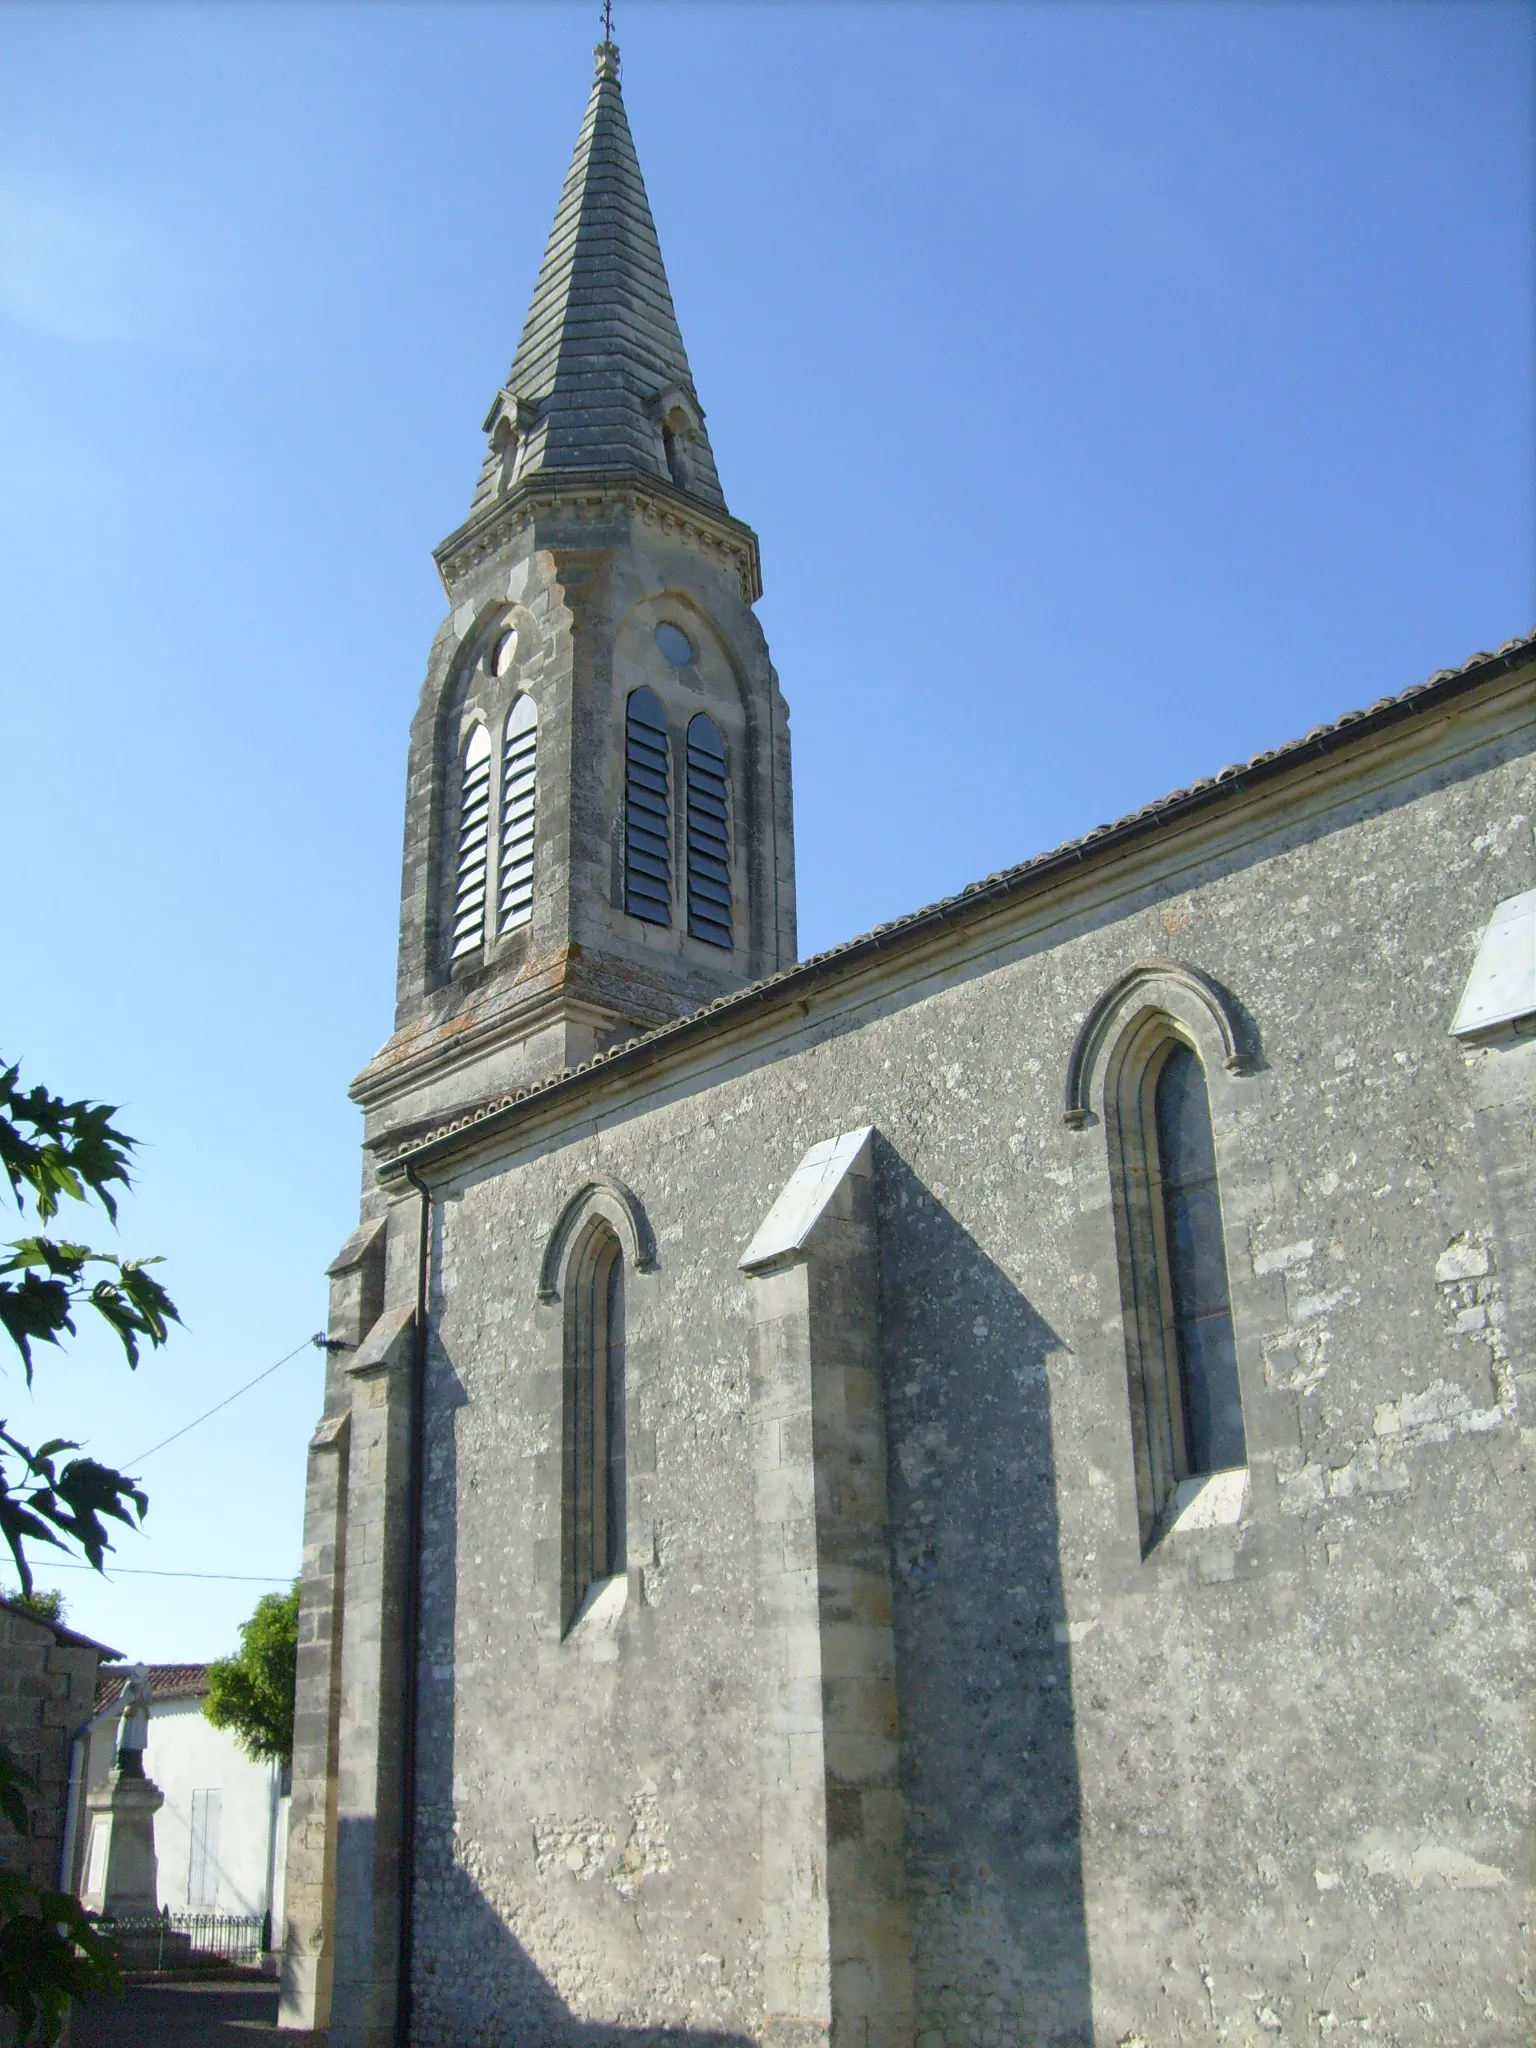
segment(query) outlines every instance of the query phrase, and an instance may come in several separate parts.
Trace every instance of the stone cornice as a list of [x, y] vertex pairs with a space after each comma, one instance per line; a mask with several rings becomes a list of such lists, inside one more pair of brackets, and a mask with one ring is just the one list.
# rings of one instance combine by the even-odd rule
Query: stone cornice
[[605, 1027], [613, 1023], [615, 1013], [574, 996], [566, 986], [559, 984], [536, 989], [526, 999], [466, 1022], [459, 1016], [398, 1031], [365, 1067], [348, 1088], [349, 1097], [369, 1114], [430, 1081], [479, 1062], [486, 1054], [523, 1039], [564, 1018]]
[[598, 524], [625, 513], [660, 531], [680, 536], [736, 567], [745, 602], [753, 605], [762, 593], [759, 544], [753, 529], [660, 480], [637, 472], [541, 470], [480, 510], [434, 549], [434, 561], [450, 600], [457, 583], [515, 534], [547, 516]]

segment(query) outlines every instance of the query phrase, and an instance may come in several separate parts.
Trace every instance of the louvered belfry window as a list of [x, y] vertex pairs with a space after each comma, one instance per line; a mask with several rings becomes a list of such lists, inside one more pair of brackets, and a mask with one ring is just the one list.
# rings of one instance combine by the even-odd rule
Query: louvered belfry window
[[687, 901], [689, 936], [728, 950], [733, 946], [730, 868], [728, 787], [724, 746], [713, 720], [701, 713], [692, 719], [687, 730]]
[[529, 923], [532, 914], [536, 784], [537, 710], [531, 697], [524, 695], [518, 698], [507, 720], [503, 757], [500, 831], [499, 902], [499, 933], [504, 934]]
[[658, 925], [671, 925], [670, 766], [665, 714], [657, 696], [644, 686], [631, 693], [627, 702], [625, 776], [625, 910], [632, 915]]
[[482, 947], [484, 940], [492, 746], [485, 726], [477, 724], [464, 756], [456, 866], [451, 959], [456, 960]]

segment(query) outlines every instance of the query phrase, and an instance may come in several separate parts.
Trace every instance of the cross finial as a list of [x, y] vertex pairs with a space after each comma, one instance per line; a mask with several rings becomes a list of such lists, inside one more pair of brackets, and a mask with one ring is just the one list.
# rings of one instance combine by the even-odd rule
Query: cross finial
[[604, 41], [612, 44], [612, 0], [604, 0], [603, 11], [603, 19]]

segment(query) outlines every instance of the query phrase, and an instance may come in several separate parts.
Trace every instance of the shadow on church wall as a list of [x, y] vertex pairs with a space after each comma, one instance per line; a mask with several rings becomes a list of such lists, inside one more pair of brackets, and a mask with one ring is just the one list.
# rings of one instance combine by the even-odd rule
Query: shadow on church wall
[[417, 1777], [413, 2042], [425, 2048], [597, 2048], [660, 2048], [754, 2048], [750, 2036], [726, 2031], [588, 2020], [576, 2015], [508, 1927], [499, 1909], [455, 1855], [454, 1810], [458, 1580], [458, 1479], [456, 1417], [468, 1397], [435, 1332], [428, 1382]]
[[896, 1642], [918, 2034], [932, 2027], [950, 2038], [1092, 2044], [1091, 1988], [1080, 1847], [1081, 1808], [1065, 1619], [1047, 1357], [1065, 1346], [1028, 1300], [885, 1140], [876, 1140], [875, 1199], [880, 1232], [882, 1345], [888, 1421]]
[[[1047, 1361], [1064, 1344], [1011, 1280], [887, 1143], [876, 1140], [875, 1197], [880, 1232], [882, 1341], [888, 1412], [897, 1658], [918, 2032], [1074, 2048], [1092, 2042], [1090, 1979], [1080, 1848], [1080, 1803], [1069, 1654], [1057, 1631], [1065, 1620]], [[455, 1422], [466, 1395], [440, 1343], [434, 1341], [429, 1383], [418, 1790], [414, 2039], [426, 2048], [517, 2042], [520, 2048], [639, 2048], [648, 2042], [750, 2048], [746, 2033], [585, 2020], [574, 2014], [454, 1850], [458, 1475]]]

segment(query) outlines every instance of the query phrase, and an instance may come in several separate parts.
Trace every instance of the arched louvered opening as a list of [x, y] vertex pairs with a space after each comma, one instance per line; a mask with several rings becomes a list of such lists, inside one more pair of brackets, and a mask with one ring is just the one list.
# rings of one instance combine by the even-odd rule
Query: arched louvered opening
[[520, 695], [507, 720], [503, 753], [498, 901], [500, 934], [507, 933], [528, 923], [532, 916], [536, 786], [537, 710], [531, 696]]
[[728, 950], [733, 947], [728, 785], [723, 741], [711, 718], [701, 713], [692, 719], [687, 730], [687, 888], [688, 930], [692, 937]]
[[642, 687], [629, 694], [626, 712], [624, 909], [631, 915], [661, 926], [671, 924], [670, 757], [664, 709], [651, 689]]
[[484, 944], [492, 748], [487, 728], [477, 723], [466, 750], [462, 774], [453, 917], [451, 959], [456, 961]]

